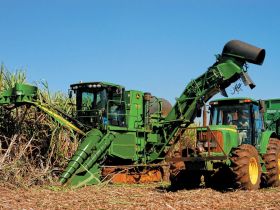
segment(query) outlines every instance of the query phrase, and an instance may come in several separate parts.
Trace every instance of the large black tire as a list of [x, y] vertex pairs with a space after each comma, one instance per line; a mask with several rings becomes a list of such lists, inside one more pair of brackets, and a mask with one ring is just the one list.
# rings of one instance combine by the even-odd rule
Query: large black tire
[[268, 143], [267, 151], [265, 155], [263, 155], [263, 159], [265, 163], [265, 166], [267, 171], [264, 175], [263, 173], [263, 185], [266, 187], [278, 187], [280, 184], [280, 142], [279, 140], [274, 138], [270, 138], [269, 145]]
[[260, 185], [261, 177], [261, 167], [259, 159], [258, 152], [255, 147], [251, 146], [253, 145], [243, 144], [238, 147], [232, 151], [231, 156], [231, 168], [234, 174], [234, 179], [235, 183], [234, 183], [236, 187], [247, 190], [254, 190], [259, 189]]

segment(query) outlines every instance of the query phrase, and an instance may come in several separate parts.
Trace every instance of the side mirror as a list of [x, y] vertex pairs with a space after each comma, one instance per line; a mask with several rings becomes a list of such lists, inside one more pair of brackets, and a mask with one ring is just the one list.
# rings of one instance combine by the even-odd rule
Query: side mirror
[[266, 108], [265, 101], [261, 100], [259, 100], [259, 109], [261, 113], [265, 113], [266, 112]]
[[69, 89], [68, 92], [68, 93], [70, 100], [73, 96], [73, 91]]
[[116, 90], [116, 94], [121, 95], [122, 93], [122, 88], [117, 88]]

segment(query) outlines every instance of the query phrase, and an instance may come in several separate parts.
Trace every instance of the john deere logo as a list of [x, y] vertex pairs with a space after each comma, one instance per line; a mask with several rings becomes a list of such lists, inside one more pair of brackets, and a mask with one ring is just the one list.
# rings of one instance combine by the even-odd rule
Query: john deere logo
[[138, 92], [136, 95], [137, 100], [138, 99], [140, 98], [140, 94]]

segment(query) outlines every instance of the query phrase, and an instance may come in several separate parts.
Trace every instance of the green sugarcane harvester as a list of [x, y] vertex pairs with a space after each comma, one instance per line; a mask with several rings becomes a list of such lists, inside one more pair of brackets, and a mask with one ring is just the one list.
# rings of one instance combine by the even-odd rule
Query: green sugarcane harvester
[[[116, 182], [138, 182], [157, 181], [161, 179], [165, 171], [166, 161], [171, 161], [171, 177], [173, 181], [184, 174], [190, 174], [194, 171], [203, 171], [214, 170], [222, 165], [227, 165], [231, 167], [238, 162], [239, 155], [251, 150], [255, 151], [246, 153], [246, 160], [250, 164], [242, 172], [249, 173], [249, 180], [258, 184], [259, 180], [259, 174], [254, 174], [256, 166], [260, 172], [260, 163], [264, 173], [267, 173], [266, 167], [270, 166], [261, 158], [270, 152], [275, 150], [276, 127], [272, 127], [278, 119], [269, 117], [272, 113], [266, 114], [271, 122], [271, 131], [264, 131], [264, 127], [257, 133], [252, 133], [254, 140], [245, 143], [239, 142], [238, 129], [235, 125], [226, 125], [214, 124], [205, 128], [198, 128], [196, 132], [202, 136], [213, 134], [214, 138], [206, 139], [199, 139], [195, 148], [187, 148], [193, 151], [184, 156], [181, 152], [172, 154], [172, 150], [176, 142], [181, 141], [184, 132], [197, 116], [201, 114], [201, 109], [208, 100], [219, 92], [225, 93], [225, 88], [241, 78], [245, 84], [253, 88], [254, 84], [247, 73], [247, 63], [261, 65], [265, 57], [265, 50], [237, 40], [232, 40], [225, 45], [222, 53], [216, 57], [216, 62], [203, 74], [189, 83], [173, 107], [165, 100], [140, 91], [132, 90], [126, 90], [123, 86], [102, 82], [79, 83], [71, 85], [70, 98], [74, 93], [76, 97], [76, 111], [73, 116], [67, 116], [58, 110], [49, 105], [38, 102], [37, 97], [37, 88], [26, 84], [18, 84], [13, 88], [2, 93], [0, 97], [0, 104], [4, 106], [12, 104], [19, 106], [25, 104], [34, 105], [51, 116], [66, 127], [84, 135], [76, 152], [71, 159], [67, 167], [61, 175], [60, 182], [69, 186], [76, 187], [100, 183], [100, 181], [106, 178]], [[254, 110], [256, 101], [244, 103]], [[254, 188], [243, 182], [241, 187], [249, 189]], [[215, 106], [213, 106], [213, 115], [215, 112]]]

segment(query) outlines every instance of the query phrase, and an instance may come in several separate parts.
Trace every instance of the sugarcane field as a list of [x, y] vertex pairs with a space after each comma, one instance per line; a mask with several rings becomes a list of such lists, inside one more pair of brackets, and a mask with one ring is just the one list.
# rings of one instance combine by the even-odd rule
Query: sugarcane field
[[233, 1], [222, 2], [198, 1], [87, 1], [29, 1], [0, 2], [1, 9], [0, 18], [2, 29], [0, 40], [0, 209], [173, 209], [280, 209], [280, 95], [277, 91], [279, 72], [278, 24], [280, 3], [276, 1], [267, 2]]

